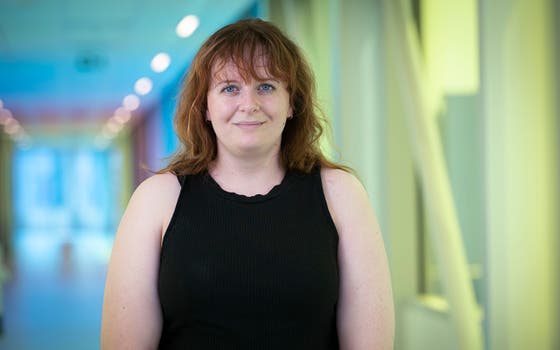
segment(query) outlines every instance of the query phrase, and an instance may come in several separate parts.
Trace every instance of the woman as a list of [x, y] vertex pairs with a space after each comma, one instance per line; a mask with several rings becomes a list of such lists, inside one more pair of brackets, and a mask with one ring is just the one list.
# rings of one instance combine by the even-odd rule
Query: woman
[[135, 190], [116, 233], [106, 284], [101, 339], [103, 349], [332, 349], [392, 349], [394, 320], [388, 263], [377, 222], [363, 187], [346, 169], [327, 160], [318, 147], [322, 120], [316, 115], [313, 77], [297, 46], [272, 24], [258, 19], [248, 19], [226, 26], [215, 33], [203, 44], [193, 61], [183, 88], [176, 115], [176, 128], [182, 147], [167, 167], [145, 181]]

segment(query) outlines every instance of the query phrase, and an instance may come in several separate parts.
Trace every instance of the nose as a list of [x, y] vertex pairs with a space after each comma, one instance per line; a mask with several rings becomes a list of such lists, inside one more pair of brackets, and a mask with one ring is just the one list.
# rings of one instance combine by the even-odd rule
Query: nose
[[239, 110], [243, 112], [251, 114], [257, 112], [260, 108], [257, 96], [254, 95], [256, 94], [252, 91], [247, 91], [247, 92], [243, 94], [241, 99], [240, 101]]

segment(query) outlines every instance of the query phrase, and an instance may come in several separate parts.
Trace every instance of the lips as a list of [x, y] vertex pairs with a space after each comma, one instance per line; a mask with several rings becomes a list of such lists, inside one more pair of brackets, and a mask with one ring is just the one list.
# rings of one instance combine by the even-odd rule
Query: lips
[[235, 125], [242, 126], [256, 126], [264, 124], [264, 122], [256, 121], [244, 121], [242, 122], [238, 122], [234, 123]]
[[238, 122], [234, 123], [234, 125], [243, 130], [252, 131], [250, 130], [255, 130], [260, 128], [260, 126], [264, 124], [264, 122], [256, 121], [240, 121], [242, 122]]

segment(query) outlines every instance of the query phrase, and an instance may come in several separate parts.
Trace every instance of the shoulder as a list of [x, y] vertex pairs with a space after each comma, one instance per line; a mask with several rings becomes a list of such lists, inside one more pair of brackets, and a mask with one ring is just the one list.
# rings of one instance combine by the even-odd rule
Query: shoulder
[[180, 185], [176, 175], [169, 173], [164, 173], [162, 174], [157, 174], [150, 177], [141, 182], [134, 192], [129, 203], [129, 205], [135, 204], [155, 206], [160, 206], [178, 197], [180, 190]]
[[375, 220], [372, 207], [369, 200], [366, 190], [356, 176], [344, 170], [323, 167], [321, 170], [321, 179], [324, 193], [328, 208], [332, 218], [340, 234], [347, 232], [349, 227], [362, 224], [366, 224], [364, 221], [368, 221], [367, 225], [371, 225]]
[[365, 199], [367, 202], [367, 194], [361, 183], [356, 177], [356, 176], [347, 171], [339, 169], [322, 167], [321, 172], [321, 179], [327, 201], [338, 200], [362, 201]]
[[321, 179], [327, 190], [341, 190], [339, 189], [347, 190], [351, 189], [356, 190], [363, 190], [363, 187], [358, 179], [354, 175], [347, 171], [335, 168], [321, 167]]
[[154, 199], [165, 197], [171, 195], [177, 194], [180, 190], [180, 185], [177, 176], [171, 173], [163, 173], [154, 175], [142, 181], [135, 191], [133, 196], [142, 197], [148, 197]]
[[141, 216], [146, 220], [150, 217], [155, 224], [164, 228], [172, 213], [179, 195], [181, 187], [176, 175], [168, 173], [154, 175], [144, 180], [135, 190], [129, 202], [127, 211], [136, 216]]

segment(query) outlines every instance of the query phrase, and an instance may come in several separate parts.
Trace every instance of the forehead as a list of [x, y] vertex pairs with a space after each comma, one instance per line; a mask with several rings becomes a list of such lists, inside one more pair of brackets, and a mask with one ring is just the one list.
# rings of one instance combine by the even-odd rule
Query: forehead
[[224, 60], [217, 60], [213, 65], [211, 71], [211, 77], [213, 81], [228, 80], [240, 80], [247, 81], [252, 79], [261, 80], [272, 78], [275, 76], [270, 71], [269, 62], [266, 58], [261, 56], [252, 60], [238, 60], [230, 59], [226, 61]]

